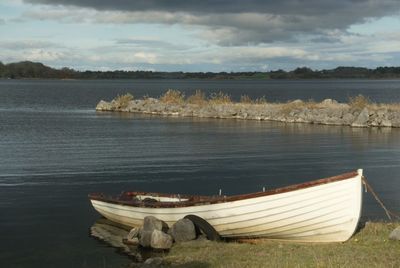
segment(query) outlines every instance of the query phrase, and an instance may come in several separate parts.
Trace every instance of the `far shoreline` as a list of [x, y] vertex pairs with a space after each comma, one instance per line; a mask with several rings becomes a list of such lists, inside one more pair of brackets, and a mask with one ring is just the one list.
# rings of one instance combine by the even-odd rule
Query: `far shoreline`
[[64, 78], [28, 77], [10, 78], [0, 77], [0, 81], [107, 81], [118, 81], [116, 80], [128, 81], [143, 80], [147, 81], [156, 80], [166, 81], [170, 80], [183, 81], [275, 81], [273, 82], [282, 81], [292, 81], [296, 82], [307, 81], [400, 81], [400, 77], [396, 78], [264, 78], [266, 79], [260, 78], [133, 78], [94, 78]]

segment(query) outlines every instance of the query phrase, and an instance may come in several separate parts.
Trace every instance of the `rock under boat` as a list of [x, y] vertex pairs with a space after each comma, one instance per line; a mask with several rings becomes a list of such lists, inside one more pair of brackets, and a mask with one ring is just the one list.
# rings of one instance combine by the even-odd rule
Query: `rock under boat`
[[169, 226], [189, 214], [199, 216], [208, 222], [222, 237], [231, 238], [263, 238], [289, 240], [308, 242], [340, 242], [348, 240], [356, 230], [361, 213], [362, 197], [362, 168], [355, 171], [331, 177], [271, 190], [247, 194], [231, 196], [201, 196], [136, 192], [125, 192], [116, 197], [112, 197], [97, 193], [89, 194], [92, 205], [99, 213], [109, 220], [133, 227], [138, 227], [142, 225], [145, 216], [154, 216], [166, 222]]

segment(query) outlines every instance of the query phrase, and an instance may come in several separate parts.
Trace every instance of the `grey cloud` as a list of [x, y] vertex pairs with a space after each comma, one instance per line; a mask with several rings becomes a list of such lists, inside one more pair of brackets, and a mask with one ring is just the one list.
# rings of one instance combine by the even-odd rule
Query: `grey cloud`
[[315, 35], [316, 40], [329, 42], [333, 40], [341, 41], [333, 36], [325, 36], [325, 31], [339, 30], [343, 32], [352, 24], [364, 22], [367, 18], [378, 18], [389, 15], [400, 14], [400, 2], [396, 0], [382, 0], [378, 1], [366, 0], [310, 0], [306, 1], [296, 0], [254, 0], [246, 1], [240, 0], [198, 1], [188, 0], [184, 1], [176, 0], [165, 1], [161, 0], [143, 0], [139, 1], [117, 0], [112, 1], [100, 0], [23, 0], [33, 4], [44, 4], [49, 5], [88, 8], [102, 12], [90, 12], [85, 16], [77, 16], [54, 12], [47, 11], [43, 14], [33, 13], [26, 15], [40, 19], [53, 19], [65, 21], [75, 21], [101, 23], [144, 23], [177, 24], [187, 26], [196, 26], [203, 27], [203, 38], [223, 46], [266, 43], [278, 41], [286, 41], [293, 42], [297, 40], [299, 35]]
[[32, 40], [17, 40], [13, 41], [0, 41], [0, 48], [7, 49], [15, 50], [36, 49], [52, 48], [57, 47], [61, 47], [61, 46], [51, 42]]
[[125, 0], [116, 0], [112, 1], [106, 0], [23, 0], [26, 2], [35, 4], [64, 5], [87, 7], [103, 10], [142, 11], [159, 11], [199, 13], [240, 13], [245, 12], [281, 14], [305, 14], [303, 15], [334, 13], [341, 11], [347, 13], [351, 12], [364, 14], [366, 16], [374, 16], [382, 12], [386, 13], [391, 10], [399, 10], [399, 2], [395, 0], [366, 1], [360, 0], [338, 0], [334, 1], [328, 0], [309, 0], [305, 1], [293, 0], [283, 0], [279, 1], [273, 0], [250, 0], [246, 1], [240, 0], [205, 0], [201, 1], [197, 0], [188, 0], [184, 1], [178, 0], [137, 0], [133, 1]]
[[[59, 9], [48, 9], [44, 12], [33, 10], [25, 13], [24, 16], [34, 19], [43, 20], [56, 20], [66, 23], [96, 23], [107, 24], [154, 23], [170, 25], [177, 24], [188, 26], [196, 26], [201, 27], [202, 33], [200, 37], [223, 46], [243, 45], [263, 43], [270, 43], [276, 41], [295, 41], [297, 36], [306, 33], [311, 33], [321, 34], [322, 28], [331, 26], [331, 22], [319, 23], [317, 18], [297, 15], [292, 17], [277, 15], [253, 13], [227, 14], [216, 15], [214, 14], [203, 14], [195, 15], [184, 13], [174, 13], [150, 11], [144, 12], [129, 12], [111, 11], [99, 12], [83, 10], [78, 10], [75, 8], [69, 10]], [[313, 26], [317, 24], [319, 28]]]
[[311, 37], [306, 40], [312, 43], [322, 43], [335, 44], [335, 47], [338, 47], [338, 44], [342, 42], [343, 38], [357, 38], [357, 37], [361, 38], [362, 36], [359, 34], [354, 33], [350, 33], [346, 31], [337, 30], [329, 31], [323, 31], [323, 30]]
[[314, 43], [337, 43], [341, 41], [339, 37], [334, 37], [330, 36], [318, 35], [320, 36], [313, 37], [310, 41]]
[[118, 39], [114, 42], [118, 45], [123, 45], [137, 47], [142, 47], [155, 49], [153, 48], [159, 48], [173, 50], [182, 50], [191, 48], [183, 45], [178, 45], [170, 43], [165, 41], [159, 40], [143, 39], [126, 38], [122, 39]]

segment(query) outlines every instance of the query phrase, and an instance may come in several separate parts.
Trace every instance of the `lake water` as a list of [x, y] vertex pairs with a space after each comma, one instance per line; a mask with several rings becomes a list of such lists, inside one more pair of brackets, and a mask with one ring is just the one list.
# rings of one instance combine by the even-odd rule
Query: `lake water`
[[[100, 99], [110, 100], [118, 94], [129, 92], [138, 98], [144, 95], [156, 97], [169, 88], [178, 89], [190, 94], [199, 88], [208, 93], [223, 90], [237, 100], [243, 93], [253, 97], [265, 96], [268, 101], [284, 101], [298, 99], [313, 99], [318, 101], [330, 97], [344, 102], [351, 96], [362, 94], [377, 102], [400, 102], [400, 80], [248, 81], [146, 80], [69, 81], [16, 80], [0, 80], [0, 267], [114, 267], [128, 264], [130, 259], [104, 243], [89, 236], [89, 229], [99, 217], [88, 202], [87, 193], [94, 192], [120, 193], [123, 189], [209, 195], [217, 194], [220, 188], [227, 195], [259, 191], [262, 187], [273, 188], [338, 174], [364, 167], [366, 177], [390, 209], [400, 212], [400, 129], [381, 128], [363, 129], [346, 127], [229, 120], [162, 117], [120, 113], [96, 113], [94, 109]], [[369, 194], [364, 194], [363, 219], [384, 219], [384, 213]]]

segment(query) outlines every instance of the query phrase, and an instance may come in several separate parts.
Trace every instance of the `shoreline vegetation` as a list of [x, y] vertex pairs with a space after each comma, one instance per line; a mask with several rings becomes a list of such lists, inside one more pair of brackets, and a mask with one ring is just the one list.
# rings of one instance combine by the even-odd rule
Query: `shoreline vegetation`
[[242, 241], [227, 243], [212, 242], [207, 240], [201, 241], [193, 241], [181, 243], [174, 245], [168, 255], [163, 258], [166, 267], [295, 267], [399, 267], [400, 263], [398, 256], [398, 252], [400, 252], [400, 241], [397, 241], [388, 239], [390, 233], [399, 223], [367, 222], [365, 226], [351, 238], [347, 241], [343, 243], [328, 243], [324, 244], [312, 243], [304, 243], [286, 242], [262, 239]]
[[81, 71], [66, 67], [60, 69], [56, 69], [38, 62], [24, 61], [20, 62], [4, 64], [0, 61], [0, 79], [74, 79], [201, 79], [224, 80], [232, 79], [239, 80], [244, 80], [248, 79], [255, 80], [284, 79], [400, 79], [400, 67], [379, 67], [372, 69], [361, 67], [353, 67], [341, 66], [333, 69], [313, 70], [307, 67], [300, 67], [290, 71], [286, 71], [281, 69], [262, 72], [260, 71], [234, 72], [183, 72], [179, 71], [175, 72], [147, 71], [143, 70], [131, 71], [120, 70], [108, 71], [93, 71], [91, 70]]
[[130, 93], [118, 96], [109, 102], [102, 100], [96, 105], [96, 111], [121, 112], [126, 112], [159, 115], [165, 116], [188, 117], [211, 118], [268, 121], [274, 121], [290, 123], [304, 123], [358, 127], [400, 127], [400, 103], [385, 104], [381, 103], [373, 103], [368, 98], [361, 95], [350, 97], [348, 103], [340, 103], [331, 99], [326, 99], [321, 102], [296, 100], [283, 103], [274, 103], [270, 102], [264, 97], [256, 99], [252, 99], [246, 95], [241, 96], [240, 102], [234, 102], [229, 95], [222, 92], [214, 93], [207, 97], [204, 92], [198, 90], [192, 95], [186, 97], [181, 91], [169, 89], [159, 98], [144, 97], [141, 99], [135, 99]]

